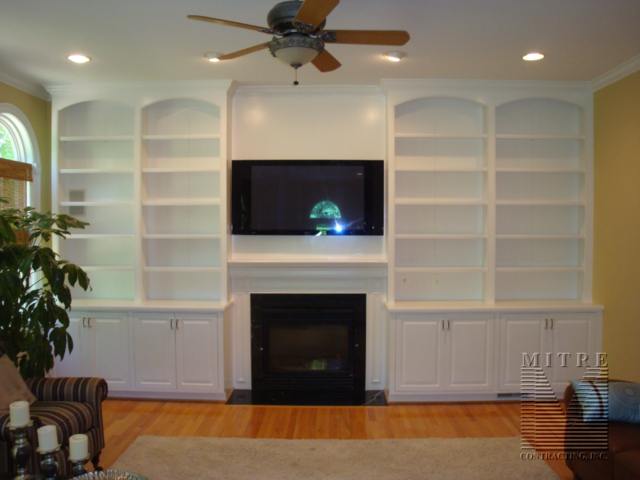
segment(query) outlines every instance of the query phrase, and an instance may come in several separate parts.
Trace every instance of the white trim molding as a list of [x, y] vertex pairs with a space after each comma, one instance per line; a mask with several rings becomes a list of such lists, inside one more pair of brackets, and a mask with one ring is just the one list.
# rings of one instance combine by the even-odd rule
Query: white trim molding
[[640, 54], [634, 57], [602, 75], [596, 78], [591, 81], [591, 86], [594, 92], [607, 86], [639, 70], [640, 70]]
[[52, 96], [40, 85], [23, 79], [3, 71], [0, 71], [0, 82], [4, 83], [21, 91], [46, 101], [50, 101]]

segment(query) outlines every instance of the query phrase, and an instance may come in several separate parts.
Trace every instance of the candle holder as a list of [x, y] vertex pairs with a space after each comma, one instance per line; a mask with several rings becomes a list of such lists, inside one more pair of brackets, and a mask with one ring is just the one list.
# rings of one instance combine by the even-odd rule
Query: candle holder
[[27, 438], [28, 429], [34, 424], [30, 421], [27, 425], [20, 427], [10, 427], [10, 431], [13, 433], [14, 441], [14, 445], [11, 452], [14, 462], [16, 473], [14, 480], [26, 480], [32, 477], [27, 472], [27, 465], [32, 453], [32, 448]]
[[78, 460], [71, 460], [72, 466], [72, 473], [73, 477], [78, 477], [82, 475], [87, 474], [88, 472], [84, 467], [85, 464], [90, 460], [90, 456], [88, 456], [84, 459]]
[[59, 444], [55, 449], [48, 451], [42, 451], [39, 449], [36, 450], [42, 457], [40, 464], [40, 472], [44, 475], [46, 480], [53, 480], [57, 474], [59, 466], [56, 460], [55, 455], [60, 449]]

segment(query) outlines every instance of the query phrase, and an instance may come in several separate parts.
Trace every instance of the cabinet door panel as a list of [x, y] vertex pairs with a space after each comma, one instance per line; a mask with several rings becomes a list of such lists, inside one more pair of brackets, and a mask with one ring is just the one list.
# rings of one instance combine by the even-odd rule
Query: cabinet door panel
[[191, 316], [181, 316], [177, 321], [176, 339], [177, 363], [177, 379], [179, 391], [219, 391], [218, 358], [218, 324], [216, 316], [205, 317]]
[[175, 330], [171, 328], [174, 322], [173, 316], [159, 315], [140, 316], [135, 318], [136, 380], [136, 388], [147, 390], [175, 390], [176, 386], [175, 343]]
[[[558, 315], [550, 314], [550, 318], [553, 318], [552, 327], [548, 331], [553, 340], [553, 362], [548, 374], [554, 390], [562, 392], [571, 380], [580, 380], [586, 371], [586, 365], [582, 367], [577, 367], [578, 354], [583, 353], [589, 356], [588, 366], [595, 366], [596, 359], [591, 349], [591, 326], [594, 320], [588, 315]], [[570, 354], [561, 356], [567, 359], [564, 367], [560, 353]]]
[[543, 314], [507, 314], [501, 316], [500, 380], [499, 387], [502, 391], [521, 392], [521, 370], [523, 362], [523, 353], [530, 355], [539, 353], [539, 363], [541, 367], [545, 359], [545, 352], [549, 351], [545, 337], [545, 318]]
[[98, 315], [90, 317], [90, 326], [88, 330], [93, 337], [93, 348], [91, 353], [95, 376], [103, 378], [107, 381], [110, 389], [121, 390], [130, 388], [129, 351], [129, 324], [127, 315]]
[[452, 317], [447, 321], [447, 330], [445, 335], [447, 344], [449, 380], [448, 385], [448, 390], [491, 390], [493, 386], [493, 353], [494, 321], [493, 316], [479, 316], [466, 318]]
[[86, 317], [81, 313], [72, 313], [69, 315], [70, 323], [67, 331], [72, 338], [73, 344], [73, 351], [65, 353], [64, 359], [60, 360], [58, 356], [56, 358], [55, 373], [56, 377], [80, 377], [91, 374], [88, 368], [83, 365], [83, 335], [85, 328], [83, 328], [83, 321]]
[[442, 326], [442, 319], [434, 317], [422, 317], [418, 315], [407, 315], [399, 319], [397, 323], [396, 346], [396, 392], [420, 392], [437, 390], [442, 387], [442, 369], [443, 355], [441, 338], [443, 333]]

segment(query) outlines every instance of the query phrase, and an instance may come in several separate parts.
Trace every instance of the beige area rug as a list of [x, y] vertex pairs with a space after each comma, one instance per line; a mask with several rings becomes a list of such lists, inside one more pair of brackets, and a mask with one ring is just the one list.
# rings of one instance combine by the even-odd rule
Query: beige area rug
[[410, 480], [558, 480], [557, 476], [543, 460], [520, 460], [520, 437], [486, 438], [379, 440], [295, 440], [140, 436], [110, 468], [141, 474], [152, 480], [215, 479], [226, 480], [335, 480]]

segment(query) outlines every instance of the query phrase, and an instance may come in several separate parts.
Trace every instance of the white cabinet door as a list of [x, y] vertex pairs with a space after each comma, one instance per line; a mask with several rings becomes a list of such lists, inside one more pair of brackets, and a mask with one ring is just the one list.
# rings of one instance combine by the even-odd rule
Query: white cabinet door
[[454, 391], [480, 391], [493, 390], [493, 375], [494, 315], [475, 314], [466, 316], [451, 316], [447, 317], [445, 328], [445, 335], [447, 362], [447, 390]]
[[178, 391], [192, 392], [215, 391], [220, 391], [219, 364], [219, 340], [221, 335], [217, 315], [202, 316], [194, 315], [183, 315], [176, 319], [177, 386]]
[[545, 314], [501, 314], [501, 322], [500, 371], [499, 390], [517, 393], [521, 392], [521, 370], [523, 363], [523, 354], [532, 355], [538, 354], [538, 365], [543, 366], [545, 361], [545, 353], [551, 351], [550, 346], [546, 335], [548, 324], [545, 324]]
[[443, 364], [444, 360], [442, 318], [434, 315], [398, 315], [396, 322], [395, 369], [395, 392], [417, 393], [437, 391], [443, 388]]
[[159, 314], [135, 315], [134, 322], [136, 362], [136, 388], [143, 390], [167, 391], [176, 389], [175, 319], [173, 315]]
[[117, 390], [125, 390], [131, 388], [129, 353], [129, 319], [127, 314], [109, 313], [111, 314], [92, 314], [87, 319], [87, 328], [85, 328], [85, 335], [84, 349], [88, 364], [92, 369], [92, 376], [103, 378], [107, 381], [110, 389]]
[[82, 325], [86, 326], [86, 314], [79, 312], [69, 313], [70, 324], [67, 331], [72, 338], [73, 344], [73, 349], [71, 353], [67, 351], [62, 361], [56, 356], [55, 373], [55, 377], [80, 377], [90, 375], [90, 368], [84, 365], [83, 358], [83, 334], [85, 329]]
[[571, 380], [580, 380], [586, 371], [586, 362], [583, 367], [578, 366], [579, 355], [583, 354], [588, 356], [588, 366], [596, 366], [596, 361], [593, 342], [593, 331], [594, 319], [592, 314], [559, 314], [549, 313], [550, 327], [547, 334], [552, 338], [553, 352], [553, 362], [548, 374], [549, 379], [555, 391], [563, 391]]

